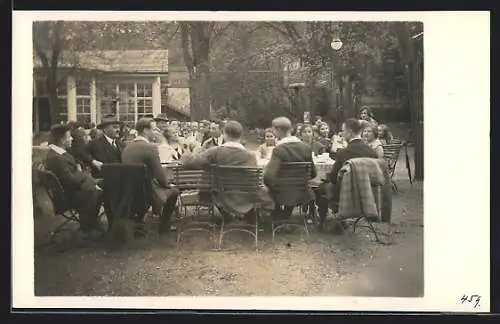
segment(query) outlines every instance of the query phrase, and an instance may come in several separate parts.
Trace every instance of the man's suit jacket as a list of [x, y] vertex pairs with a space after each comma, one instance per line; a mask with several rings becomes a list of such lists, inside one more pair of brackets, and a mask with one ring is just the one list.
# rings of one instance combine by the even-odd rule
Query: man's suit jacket
[[148, 143], [144, 140], [136, 139], [125, 147], [122, 152], [121, 161], [124, 163], [141, 163], [146, 166], [147, 172], [152, 185], [152, 193], [151, 202], [155, 211], [158, 212], [166, 202], [169, 194], [169, 179], [166, 172], [162, 167], [160, 160], [158, 147], [154, 144]]
[[360, 139], [354, 139], [349, 143], [345, 149], [342, 149], [336, 152], [335, 158], [335, 162], [332, 168], [332, 170], [327, 176], [327, 180], [332, 183], [337, 183], [338, 173], [341, 168], [346, 161], [353, 158], [364, 158], [362, 157], [371, 158], [377, 158], [376, 152], [367, 145]]
[[96, 182], [90, 175], [86, 174], [78, 168], [78, 163], [72, 155], [66, 152], [62, 154], [57, 153], [51, 149], [47, 154], [45, 165], [47, 169], [56, 175], [60, 182], [66, 194], [70, 200], [74, 200], [78, 198], [82, 192], [92, 191], [96, 189]]
[[[266, 167], [264, 173], [264, 184], [269, 187], [270, 192], [273, 197], [275, 197], [272, 187], [279, 183], [278, 173], [282, 163], [303, 162], [312, 162], [312, 171], [310, 177], [312, 180], [317, 175], [312, 156], [312, 151], [310, 146], [298, 140], [291, 141], [279, 144], [274, 148], [269, 162]], [[288, 193], [282, 192], [279, 199], [281, 204], [288, 206], [295, 205], [299, 200], [310, 199], [315, 196], [313, 192], [309, 192], [309, 197], [299, 197], [293, 192]]]
[[[100, 136], [89, 143], [87, 149], [87, 153], [90, 157], [90, 161], [93, 159], [97, 160], [105, 164], [110, 163], [121, 163], [121, 153], [125, 145], [122, 141], [116, 139], [117, 148], [113, 147], [107, 140], [105, 136]], [[92, 175], [96, 178], [100, 178], [100, 172], [93, 167]]]
[[316, 155], [320, 155], [326, 152], [327, 150], [325, 146], [320, 142], [319, 141], [313, 140], [311, 144], [310, 145], [312, 152]]
[[202, 143], [202, 147], [205, 149], [209, 149], [210, 148], [219, 146], [223, 144], [224, 144], [224, 139], [220, 136], [218, 137], [213, 137], [209, 138]]
[[[242, 146], [236, 144], [228, 143], [227, 144], [210, 148], [197, 155], [190, 155], [184, 156], [182, 163], [184, 168], [191, 169], [207, 169], [214, 165], [227, 166], [257, 167], [257, 160], [255, 154], [247, 150]], [[226, 194], [223, 196], [216, 197], [217, 201], [230, 212], [244, 214], [250, 211], [253, 206], [244, 194]]]

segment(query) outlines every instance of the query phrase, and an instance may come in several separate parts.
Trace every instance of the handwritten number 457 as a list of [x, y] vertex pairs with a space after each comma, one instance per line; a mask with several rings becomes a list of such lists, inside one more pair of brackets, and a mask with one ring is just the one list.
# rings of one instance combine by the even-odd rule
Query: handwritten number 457
[[479, 305], [479, 304], [481, 297], [482, 296], [477, 295], [473, 295], [467, 296], [469, 295], [463, 295], [460, 301], [462, 304], [467, 302], [468, 303], [473, 303], [474, 301], [474, 308], [476, 308], [481, 305]]

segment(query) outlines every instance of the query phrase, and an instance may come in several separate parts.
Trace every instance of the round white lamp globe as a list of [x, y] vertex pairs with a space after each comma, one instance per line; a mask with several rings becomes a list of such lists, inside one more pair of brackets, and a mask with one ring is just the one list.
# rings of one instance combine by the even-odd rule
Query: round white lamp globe
[[331, 47], [333, 50], [337, 50], [341, 49], [341, 48], [343, 45], [342, 41], [339, 39], [335, 39], [330, 43]]

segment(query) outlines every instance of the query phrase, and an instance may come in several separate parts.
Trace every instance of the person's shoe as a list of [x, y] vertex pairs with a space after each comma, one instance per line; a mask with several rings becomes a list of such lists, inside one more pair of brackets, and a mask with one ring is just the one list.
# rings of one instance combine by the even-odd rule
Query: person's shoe
[[256, 213], [252, 211], [247, 214], [245, 214], [243, 218], [245, 221], [247, 223], [251, 225], [255, 225], [257, 221], [256, 217], [257, 217]]
[[158, 227], [158, 232], [160, 236], [165, 235], [166, 235], [171, 232], [172, 228], [172, 227], [169, 221], [168, 223], [160, 223]]
[[146, 236], [148, 231], [147, 226], [145, 223], [146, 222], [137, 222], [136, 226], [135, 227], [134, 236], [137, 238], [141, 238]]
[[79, 233], [79, 238], [81, 238], [83, 240], [96, 240], [101, 239], [104, 235], [104, 233], [103, 232], [96, 229], [93, 229], [91, 230], [84, 231], [80, 230]]
[[216, 225], [217, 226], [221, 226], [223, 221], [223, 218], [221, 216], [215, 215], [211, 215], [209, 219], [209, 223], [210, 222]]
[[271, 215], [272, 219], [279, 221], [283, 220], [285, 219], [285, 215], [284, 211], [274, 211], [270, 213], [272, 214]]
[[335, 235], [342, 235], [344, 234], [344, 230], [343, 226], [338, 223], [334, 224], [330, 230], [330, 234], [331, 233]]

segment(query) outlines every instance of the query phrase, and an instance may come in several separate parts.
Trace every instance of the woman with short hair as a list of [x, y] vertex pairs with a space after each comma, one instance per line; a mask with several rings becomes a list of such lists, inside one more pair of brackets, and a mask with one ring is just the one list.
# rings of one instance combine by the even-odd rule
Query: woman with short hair
[[311, 148], [312, 151], [314, 155], [320, 155], [326, 152], [327, 151], [324, 145], [323, 145], [315, 139], [313, 128], [311, 125], [307, 124], [303, 126], [301, 130], [300, 137], [304, 143], [308, 144]]
[[377, 153], [377, 157], [379, 158], [383, 158], [384, 157], [384, 153], [383, 146], [379, 139], [378, 140], [378, 135], [377, 128], [371, 125], [367, 125], [363, 130], [362, 135], [364, 142]]
[[382, 144], [391, 144], [392, 140], [393, 142], [393, 137], [387, 125], [383, 124], [380, 124], [377, 129], [378, 137]]
[[261, 159], [271, 158], [270, 157], [274, 148], [276, 144], [276, 138], [271, 128], [267, 128], [264, 132], [264, 143], [259, 146], [259, 150], [258, 151], [260, 155], [258, 157]]
[[361, 120], [365, 121], [374, 126], [377, 126], [378, 124], [377, 120], [374, 117], [374, 115], [371, 109], [367, 106], [363, 106], [360, 110], [360, 120]]

